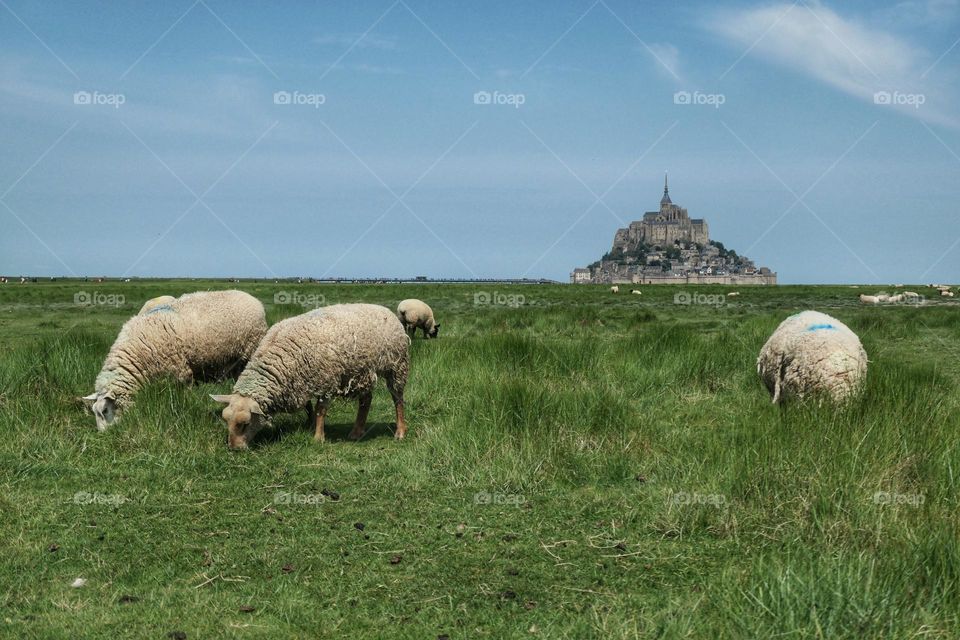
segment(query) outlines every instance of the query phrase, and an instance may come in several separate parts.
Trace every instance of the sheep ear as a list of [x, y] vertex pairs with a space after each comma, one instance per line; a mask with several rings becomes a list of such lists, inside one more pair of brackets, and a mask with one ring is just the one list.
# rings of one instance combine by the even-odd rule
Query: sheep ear
[[96, 392], [84, 397], [78, 397], [77, 400], [85, 403], [88, 407], [92, 406], [97, 399], [97, 393]]
[[255, 402], [253, 402], [251, 407], [250, 409], [251, 413], [258, 415], [262, 417], [267, 417], [259, 407], [259, 405]]
[[232, 395], [220, 395], [210, 394], [210, 397], [213, 401], [228, 404], [232, 401]]

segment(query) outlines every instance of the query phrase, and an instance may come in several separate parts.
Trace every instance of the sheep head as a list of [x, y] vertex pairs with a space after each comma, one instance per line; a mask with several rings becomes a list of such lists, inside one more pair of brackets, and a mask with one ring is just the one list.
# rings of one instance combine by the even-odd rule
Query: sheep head
[[98, 431], [105, 431], [107, 427], [119, 421], [119, 408], [115, 398], [108, 392], [95, 392], [87, 396], [80, 398], [92, 411], [95, 416]]
[[255, 400], [238, 394], [209, 396], [215, 401], [226, 404], [221, 415], [228, 428], [228, 444], [231, 449], [247, 449], [250, 443], [258, 432], [268, 424], [268, 419]]

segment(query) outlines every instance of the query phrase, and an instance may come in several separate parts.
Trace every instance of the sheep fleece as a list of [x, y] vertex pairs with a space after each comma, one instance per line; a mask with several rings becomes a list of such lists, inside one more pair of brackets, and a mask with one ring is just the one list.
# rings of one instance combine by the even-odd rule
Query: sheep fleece
[[788, 396], [804, 397], [808, 395], [823, 393], [840, 402], [856, 392], [866, 375], [867, 367], [867, 356], [857, 335], [841, 322], [830, 316], [816, 311], [805, 311], [789, 317], [781, 323], [762, 348], [757, 361], [758, 373], [772, 396], [772, 402], [778, 403]]
[[281, 321], [271, 327], [234, 386], [233, 392], [253, 399], [266, 414], [297, 410], [315, 397], [324, 403], [335, 397], [355, 397], [373, 390], [379, 375], [392, 376], [401, 391], [405, 385], [409, 369], [409, 340], [396, 316], [385, 307], [369, 304], [342, 304], [325, 307]]
[[189, 381], [196, 377], [219, 376], [244, 363], [250, 358], [267, 329], [264, 309], [259, 300], [244, 292], [230, 290], [187, 294], [133, 317], [125, 323], [112, 347], [96, 380], [96, 391], [110, 391], [120, 407], [147, 381], [165, 375], [172, 375], [181, 381]]

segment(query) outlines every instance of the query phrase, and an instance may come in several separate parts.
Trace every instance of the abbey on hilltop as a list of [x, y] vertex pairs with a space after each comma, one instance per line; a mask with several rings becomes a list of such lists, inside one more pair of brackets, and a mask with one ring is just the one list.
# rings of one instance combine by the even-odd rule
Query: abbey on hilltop
[[617, 230], [611, 251], [600, 260], [584, 268], [573, 269], [570, 282], [580, 283], [689, 284], [776, 284], [776, 274], [765, 267], [757, 268], [751, 260], [725, 248], [722, 243], [710, 240], [707, 222], [703, 219], [690, 218], [686, 209], [673, 203], [670, 197], [666, 175], [659, 211], [646, 212], [641, 220], [632, 222], [628, 227]]

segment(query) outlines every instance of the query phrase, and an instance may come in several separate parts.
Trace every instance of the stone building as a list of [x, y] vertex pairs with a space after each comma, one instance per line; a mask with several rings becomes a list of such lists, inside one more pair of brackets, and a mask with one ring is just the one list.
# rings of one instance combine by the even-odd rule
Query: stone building
[[585, 268], [576, 268], [571, 274], [571, 283], [694, 284], [777, 284], [777, 274], [765, 267], [757, 267], [753, 261], [711, 240], [707, 223], [704, 219], [691, 219], [686, 209], [673, 203], [670, 197], [666, 175], [659, 211], [646, 212], [642, 219], [616, 231], [611, 251], [600, 260]]
[[614, 251], [619, 248], [625, 251], [633, 250], [642, 243], [653, 245], [666, 246], [679, 242], [706, 245], [709, 240], [708, 225], [704, 219], [691, 219], [686, 209], [671, 202], [666, 175], [659, 211], [645, 212], [642, 220], [633, 222], [626, 228], [617, 230], [613, 244]]

